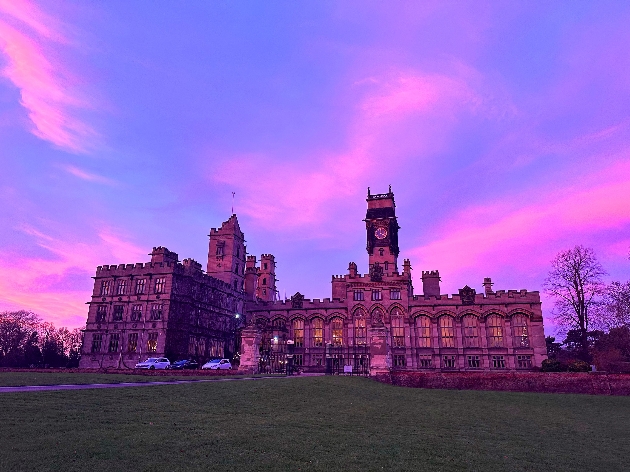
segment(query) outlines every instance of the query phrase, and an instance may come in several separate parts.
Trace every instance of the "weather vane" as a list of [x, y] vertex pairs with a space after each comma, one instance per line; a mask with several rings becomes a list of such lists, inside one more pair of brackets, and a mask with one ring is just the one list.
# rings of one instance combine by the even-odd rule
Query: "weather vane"
[[231, 214], [234, 214], [234, 201], [235, 193], [236, 192], [232, 191], [232, 210]]

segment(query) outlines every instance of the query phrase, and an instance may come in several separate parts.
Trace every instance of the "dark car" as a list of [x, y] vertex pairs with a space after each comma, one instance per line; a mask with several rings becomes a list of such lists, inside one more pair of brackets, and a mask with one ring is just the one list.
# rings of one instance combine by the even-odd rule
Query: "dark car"
[[181, 360], [171, 364], [170, 368], [173, 369], [195, 369], [199, 368], [199, 365], [196, 361], [192, 360]]

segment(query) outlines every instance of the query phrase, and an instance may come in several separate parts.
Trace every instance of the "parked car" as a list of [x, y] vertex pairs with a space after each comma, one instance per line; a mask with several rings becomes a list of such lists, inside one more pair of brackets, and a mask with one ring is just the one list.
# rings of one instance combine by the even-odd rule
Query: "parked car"
[[178, 370], [183, 369], [197, 369], [199, 368], [199, 364], [194, 360], [189, 359], [187, 360], [180, 360], [175, 362], [170, 365], [170, 368]]
[[166, 358], [150, 358], [145, 361], [137, 364], [135, 366], [136, 369], [148, 369], [152, 370], [157, 369], [170, 369], [170, 361]]
[[203, 365], [201, 369], [222, 370], [228, 370], [233, 368], [229, 359], [214, 359]]

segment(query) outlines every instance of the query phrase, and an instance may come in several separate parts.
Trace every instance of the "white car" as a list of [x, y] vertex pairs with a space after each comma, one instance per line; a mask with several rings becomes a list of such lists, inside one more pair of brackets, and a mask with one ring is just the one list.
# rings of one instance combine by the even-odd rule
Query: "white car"
[[203, 365], [201, 369], [222, 370], [228, 370], [233, 369], [230, 360], [226, 359], [214, 359]]
[[157, 369], [170, 369], [170, 361], [166, 358], [150, 358], [145, 361], [137, 364], [135, 366], [136, 369], [148, 369], [152, 370]]

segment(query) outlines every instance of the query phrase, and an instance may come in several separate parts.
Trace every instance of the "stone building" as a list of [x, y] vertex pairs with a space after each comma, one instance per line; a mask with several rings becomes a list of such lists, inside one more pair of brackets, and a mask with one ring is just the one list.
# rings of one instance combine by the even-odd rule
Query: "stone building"
[[[332, 298], [307, 300], [298, 292], [290, 300], [278, 301], [253, 297], [245, 303], [246, 328], [242, 331], [241, 350], [241, 367], [253, 370], [281, 370], [289, 362], [306, 371], [341, 371], [351, 366], [355, 372], [374, 373], [395, 369], [424, 370], [454, 370], [529, 369], [539, 366], [546, 356], [540, 293], [523, 290], [493, 291], [491, 278], [484, 278], [482, 294], [467, 285], [454, 295], [441, 294], [438, 270], [422, 271], [422, 294], [414, 294], [410, 261], [406, 258], [399, 267], [398, 223], [395, 213], [394, 196], [390, 189], [387, 194], [371, 195], [368, 188], [366, 225], [369, 274], [359, 274], [355, 263], [351, 262], [345, 275], [332, 276]], [[252, 294], [252, 286], [246, 282], [247, 291]], [[248, 270], [255, 271], [255, 266], [250, 263]]]
[[214, 357], [232, 357], [238, 350], [238, 329], [243, 308], [243, 284], [245, 269], [245, 250], [243, 234], [240, 230], [236, 216], [232, 215], [219, 229], [211, 228], [207, 270], [204, 274], [201, 264], [191, 259], [184, 259], [180, 264], [177, 254], [162, 247], [153, 248], [150, 262], [133, 264], [107, 265], [97, 267], [93, 292], [89, 307], [80, 367], [87, 368], [113, 367], [132, 368], [139, 361], [151, 357], [165, 356], [172, 360], [194, 358], [202, 361]]
[[366, 231], [369, 274], [359, 274], [356, 263], [350, 262], [347, 274], [332, 276], [332, 297], [323, 299], [306, 299], [298, 292], [288, 300], [277, 300], [275, 256], [264, 253], [258, 262], [255, 256], [246, 255], [244, 236], [234, 214], [218, 229], [211, 228], [206, 272], [201, 271], [201, 264], [189, 259], [179, 262], [177, 254], [161, 247], [154, 248], [150, 262], [97, 267], [86, 327], [81, 367], [132, 367], [138, 360], [153, 356], [166, 356], [172, 360], [191, 357], [203, 362], [212, 357], [230, 357], [239, 351], [241, 368], [252, 371], [282, 371], [289, 365], [308, 371], [342, 371], [349, 368], [367, 374], [397, 369], [416, 370], [475, 370], [530, 369], [538, 366], [547, 357], [539, 292], [523, 290], [493, 291], [491, 278], [484, 278], [482, 294], [467, 285], [454, 295], [441, 294], [439, 272], [435, 270], [421, 272], [422, 294], [414, 294], [411, 262], [406, 258], [399, 267], [398, 224], [391, 187], [387, 194], [367, 195]]

